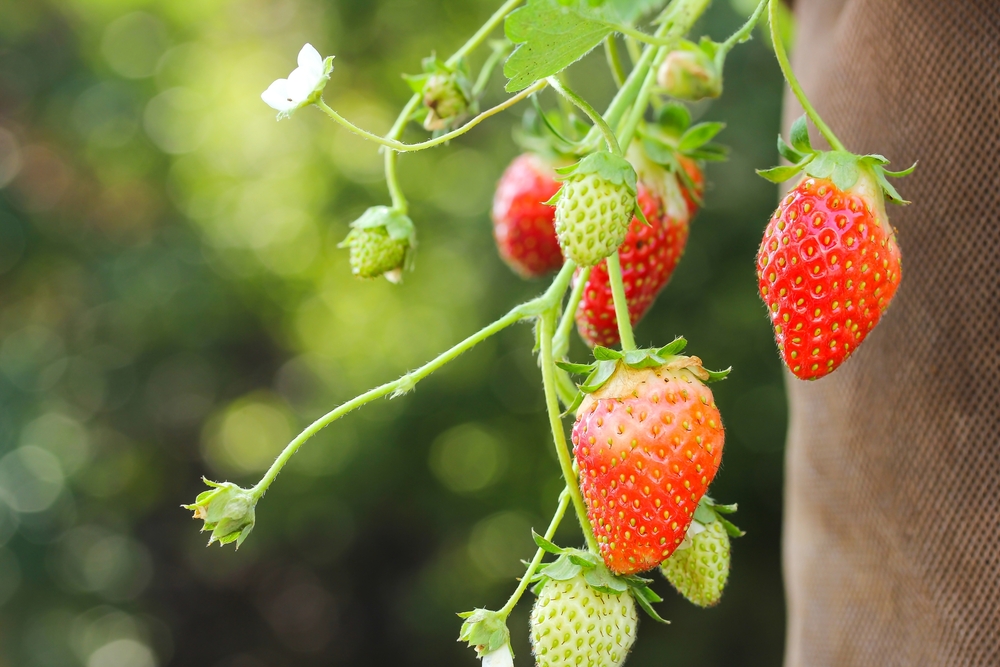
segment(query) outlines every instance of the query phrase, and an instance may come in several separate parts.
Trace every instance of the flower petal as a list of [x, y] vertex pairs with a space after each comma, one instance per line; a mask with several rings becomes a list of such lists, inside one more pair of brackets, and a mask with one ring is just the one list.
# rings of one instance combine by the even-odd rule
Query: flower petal
[[307, 43], [302, 48], [298, 54], [297, 63], [299, 67], [317, 75], [322, 75], [324, 67], [324, 62], [322, 57], [316, 49], [311, 44]]
[[509, 644], [505, 644], [499, 648], [482, 656], [482, 663], [481, 667], [513, 667], [513, 656]]
[[261, 95], [262, 100], [272, 108], [279, 111], [286, 111], [295, 107], [299, 103], [292, 99], [289, 88], [289, 81], [286, 79], [278, 79], [273, 82]]
[[289, 97], [293, 99], [296, 106], [302, 105], [314, 91], [321, 81], [322, 76], [300, 67], [292, 71], [288, 78], [288, 91]]

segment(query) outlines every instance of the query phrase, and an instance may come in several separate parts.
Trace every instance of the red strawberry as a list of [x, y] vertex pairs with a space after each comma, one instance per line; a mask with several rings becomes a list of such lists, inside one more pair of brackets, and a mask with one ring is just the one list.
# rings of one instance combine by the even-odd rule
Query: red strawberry
[[[631, 322], [634, 326], [644, 316], [672, 275], [685, 249], [689, 234], [689, 210], [685, 203], [687, 194], [675, 175], [650, 161], [634, 146], [629, 155], [639, 175], [637, 200], [649, 225], [634, 216], [619, 252], [624, 287]], [[578, 331], [588, 345], [616, 346], [619, 340], [614, 304], [605, 260], [592, 270], [575, 315]], [[698, 166], [690, 161], [696, 171]]]
[[534, 154], [522, 154], [511, 163], [501, 177], [494, 197], [492, 213], [495, 239], [501, 256], [510, 267], [523, 277], [538, 277], [562, 267], [563, 259], [554, 228], [555, 207], [544, 204], [560, 189], [561, 184], [556, 181], [553, 167]]
[[633, 368], [623, 359], [601, 362], [618, 364], [610, 378], [594, 392], [584, 397], [571, 435], [580, 476], [580, 486], [605, 565], [614, 573], [627, 576], [659, 566], [682, 543], [701, 497], [705, 494], [720, 465], [724, 442], [722, 421], [711, 391], [703, 382], [718, 376], [705, 371], [697, 357], [669, 356], [664, 359], [656, 356], [667, 348], [647, 356], [635, 365], [649, 365], [650, 358], [668, 363], [652, 368]]
[[901, 277], [900, 251], [884, 210], [882, 186], [862, 169], [855, 184], [842, 191], [832, 180], [807, 176], [781, 202], [765, 231], [757, 259], [760, 294], [768, 308], [778, 347], [787, 366], [799, 379], [817, 379], [835, 370], [861, 343], [878, 322], [894, 296]]

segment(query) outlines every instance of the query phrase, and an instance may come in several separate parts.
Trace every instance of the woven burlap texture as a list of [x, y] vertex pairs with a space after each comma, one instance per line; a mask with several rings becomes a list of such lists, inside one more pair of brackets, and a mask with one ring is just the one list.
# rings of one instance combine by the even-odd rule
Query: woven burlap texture
[[[903, 254], [902, 284], [888, 312], [856, 354], [829, 378], [806, 383], [787, 376], [790, 408], [783, 550], [789, 621], [785, 667], [1000, 666], [1000, 0], [795, 0], [798, 27], [793, 64], [812, 103], [851, 151], [887, 155], [898, 170], [920, 160], [915, 174], [896, 183], [913, 205], [888, 209]], [[786, 126], [802, 111], [787, 95]]]

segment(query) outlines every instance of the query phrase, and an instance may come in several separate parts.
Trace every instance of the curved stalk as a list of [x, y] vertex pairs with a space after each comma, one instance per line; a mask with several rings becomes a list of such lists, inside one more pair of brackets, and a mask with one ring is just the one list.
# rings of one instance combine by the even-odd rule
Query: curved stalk
[[598, 545], [588, 518], [585, 505], [581, 494], [561, 419], [555, 383], [556, 368], [552, 354], [552, 338], [555, 326], [555, 310], [551, 309], [540, 317], [540, 362], [547, 410], [557, 455], [566, 484], [589, 549], [598, 554]]
[[[532, 578], [538, 570], [545, 553], [542, 549], [538, 548], [519, 584], [506, 603], [497, 613], [506, 618], [514, 608], [530, 584]], [[570, 500], [568, 489], [564, 489], [560, 495], [556, 511], [544, 535], [545, 539], [551, 541], [568, 507]]]
[[543, 80], [536, 83], [501, 103], [479, 114], [457, 129], [429, 140], [412, 144], [408, 144], [397, 140], [384, 137], [365, 130], [356, 126], [332, 109], [321, 99], [316, 102], [317, 106], [336, 122], [350, 131], [356, 134], [397, 152], [413, 152], [428, 149], [445, 143], [467, 132], [488, 118], [516, 104], [532, 94], [541, 90], [548, 84]]
[[606, 142], [609, 150], [616, 155], [622, 155], [622, 151], [614, 132], [605, 120], [588, 102], [571, 90], [561, 81], [555, 77], [550, 77], [548, 81], [550, 86], [580, 109], [594, 124], [598, 128]]
[[454, 359], [505, 328], [522, 320], [535, 317], [556, 307], [562, 300], [575, 268], [574, 262], [568, 261], [543, 295], [516, 307], [499, 319], [452, 347], [421, 367], [402, 376], [396, 380], [376, 387], [341, 405], [314, 421], [288, 444], [261, 479], [251, 490], [254, 500], [261, 498], [284, 466], [302, 445], [327, 426], [348, 413], [376, 399], [389, 395], [400, 395], [413, 389], [418, 382]]
[[585, 267], [580, 270], [559, 324], [553, 339], [553, 355], [555, 359], [563, 359], [568, 352], [570, 336], [575, 319], [575, 314], [583, 295], [585, 287], [593, 267]]
[[806, 96], [793, 71], [778, 31], [778, 25], [777, 4], [779, 0], [769, 0], [769, 11], [770, 33], [776, 56], [783, 75], [805, 112], [828, 142], [833, 150], [846, 151], [845, 147], [836, 136], [831, 129], [821, 118]]
[[612, 76], [617, 88], [621, 88], [624, 83], [626, 76], [622, 64], [617, 44], [614, 35], [609, 35], [604, 42], [605, 56]]

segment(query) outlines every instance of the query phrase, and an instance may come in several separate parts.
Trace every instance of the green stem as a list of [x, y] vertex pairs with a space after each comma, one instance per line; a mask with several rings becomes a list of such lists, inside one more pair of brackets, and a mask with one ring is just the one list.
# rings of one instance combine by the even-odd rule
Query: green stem
[[429, 140], [412, 144], [402, 142], [372, 133], [356, 126], [332, 109], [321, 98], [315, 104], [337, 123], [354, 133], [392, 150], [400, 152], [413, 152], [428, 149], [445, 143], [467, 132], [488, 118], [516, 104], [532, 94], [541, 90], [547, 85], [545, 81], [539, 81], [528, 88], [509, 98], [503, 102], [479, 114], [457, 129]]
[[346, 414], [376, 399], [390, 394], [397, 395], [413, 390], [416, 383], [491, 336], [519, 321], [537, 316], [554, 308], [560, 303], [575, 269], [573, 262], [567, 261], [563, 268], [543, 295], [516, 307], [499, 319], [454, 346], [419, 368], [404, 375], [396, 380], [372, 389], [339, 406], [313, 422], [285, 447], [262, 478], [251, 490], [254, 500], [261, 498], [284, 466], [302, 445], [324, 428]]
[[726, 55], [738, 44], [748, 41], [751, 38], [752, 32], [769, 3], [769, 0], [761, 0], [757, 7], [749, 18], [740, 29], [735, 32], [724, 42], [718, 46], [715, 62], [720, 75]]
[[[497, 613], [506, 618], [514, 608], [530, 584], [532, 579], [537, 571], [546, 552], [540, 548], [538, 548], [523, 577], [507, 602]], [[555, 513], [544, 535], [546, 540], [552, 541], [555, 533], [564, 516], [570, 500], [568, 489], [564, 489], [560, 495]]]
[[624, 83], [626, 76], [621, 60], [618, 47], [614, 35], [610, 35], [605, 39], [604, 44], [606, 59], [614, 81], [617, 87], [621, 88]]
[[806, 96], [793, 71], [778, 31], [778, 16], [777, 9], [779, 0], [769, 0], [769, 11], [770, 33], [776, 56], [781, 70], [793, 93], [799, 101], [805, 112], [828, 142], [833, 150], [846, 151], [845, 147], [819, 115]]
[[550, 77], [548, 81], [550, 86], [580, 109], [594, 124], [601, 132], [610, 151], [619, 156], [623, 153], [614, 132], [601, 115], [585, 100], [570, 89], [556, 77]]
[[586, 508], [579, 487], [565, 435], [564, 427], [560, 417], [560, 412], [555, 383], [556, 368], [552, 354], [552, 338], [555, 326], [555, 309], [551, 309], [540, 316], [540, 362], [547, 410], [557, 455], [564, 479], [589, 548], [594, 553], [598, 553], [598, 545], [586, 512]]
[[623, 283], [619, 257], [618, 252], [615, 252], [606, 259], [610, 285], [612, 290], [616, 316], [621, 342], [622, 350], [627, 352], [636, 349]]
[[585, 287], [593, 267], [581, 268], [576, 280], [568, 302], [553, 339], [553, 355], [555, 359], [564, 359], [568, 352], [570, 335], [575, 321], [575, 314], [583, 295]]
[[[466, 55], [479, 46], [489, 35], [522, 0], [507, 0], [487, 21], [481, 28], [446, 61], [448, 65], [454, 66]], [[394, 208], [406, 214], [408, 207], [408, 203], [398, 182], [397, 166], [398, 154], [394, 151], [386, 151], [384, 158], [385, 176], [392, 200]], [[386, 138], [393, 140], [398, 140], [402, 132], [423, 97], [418, 93], [414, 93], [400, 113]]]

